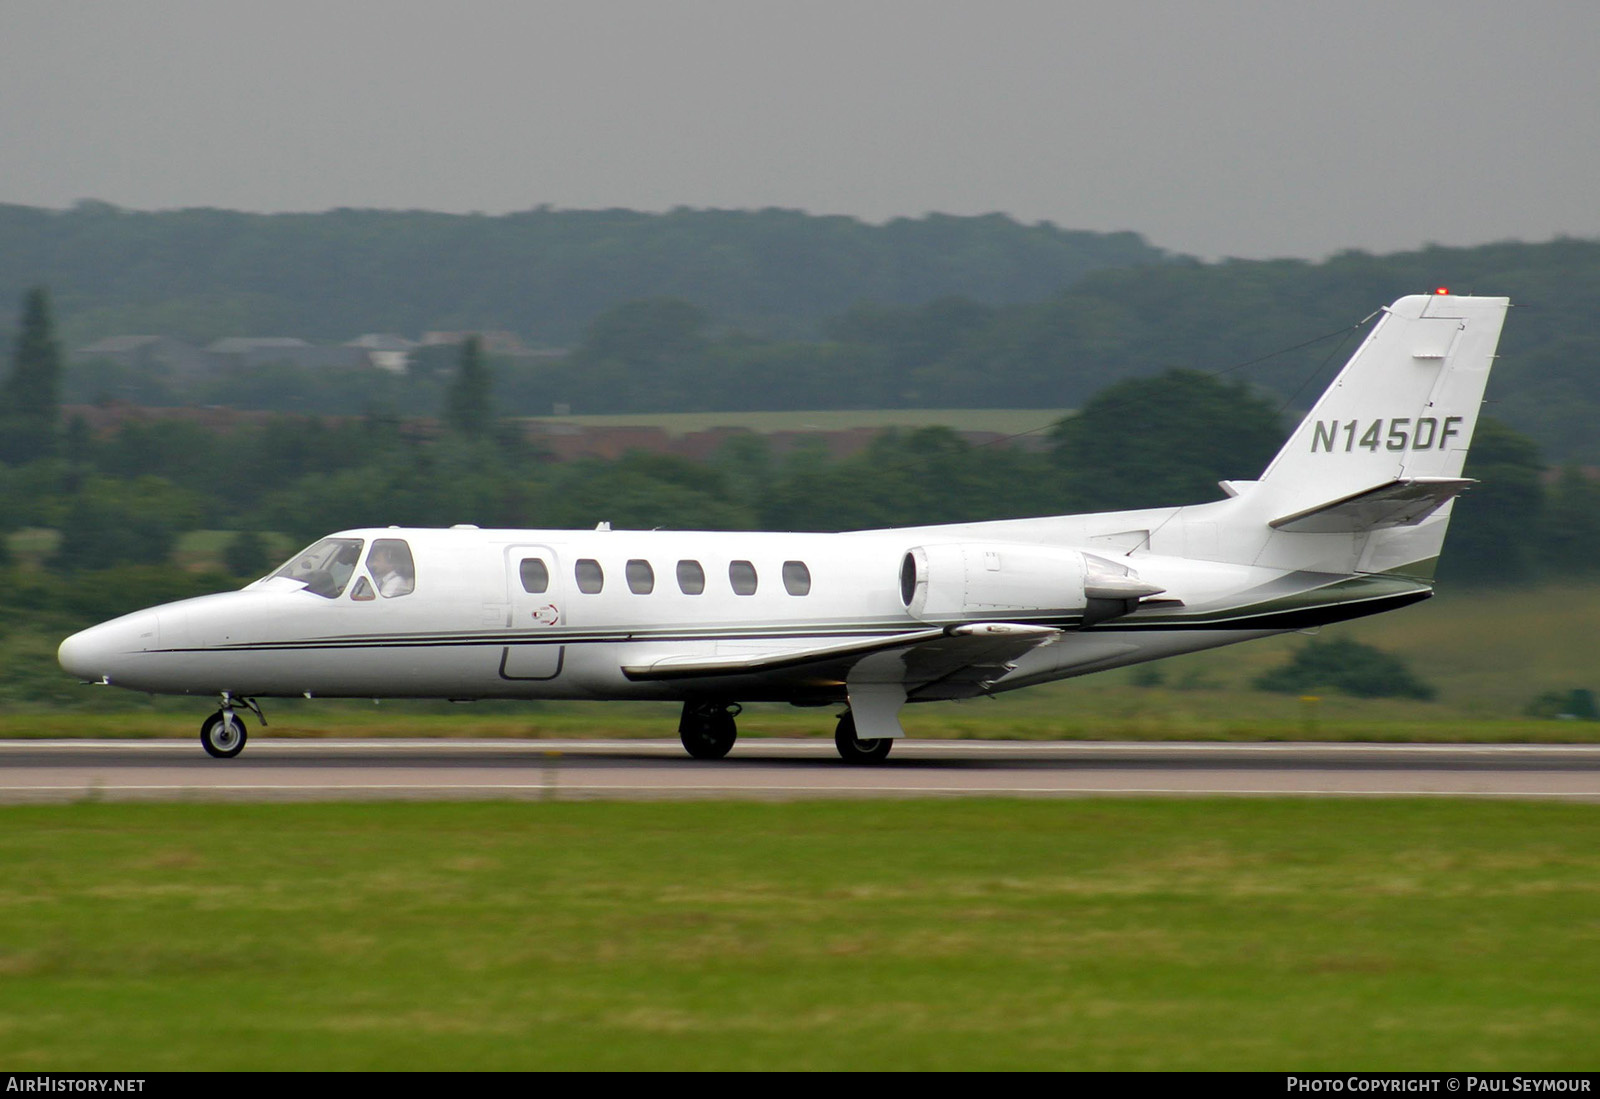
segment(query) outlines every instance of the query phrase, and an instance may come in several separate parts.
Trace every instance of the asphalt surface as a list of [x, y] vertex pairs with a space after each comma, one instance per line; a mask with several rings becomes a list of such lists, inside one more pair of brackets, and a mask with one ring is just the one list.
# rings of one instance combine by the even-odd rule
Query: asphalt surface
[[748, 798], [987, 796], [1067, 797], [1133, 795], [1453, 796], [1600, 801], [1600, 746], [1141, 743], [901, 741], [884, 764], [865, 767], [843, 764], [829, 740], [742, 739], [722, 762], [698, 762], [687, 757], [675, 739], [622, 741], [287, 739], [256, 736], [235, 760], [214, 760], [195, 741], [0, 740], [0, 805], [90, 800], [203, 801]]

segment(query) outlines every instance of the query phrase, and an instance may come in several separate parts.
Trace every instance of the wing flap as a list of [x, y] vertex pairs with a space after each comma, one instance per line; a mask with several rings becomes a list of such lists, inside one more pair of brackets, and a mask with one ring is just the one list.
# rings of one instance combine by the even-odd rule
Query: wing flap
[[1295, 533], [1356, 533], [1418, 524], [1477, 481], [1470, 479], [1417, 477], [1396, 480], [1273, 520], [1268, 525], [1275, 529]]

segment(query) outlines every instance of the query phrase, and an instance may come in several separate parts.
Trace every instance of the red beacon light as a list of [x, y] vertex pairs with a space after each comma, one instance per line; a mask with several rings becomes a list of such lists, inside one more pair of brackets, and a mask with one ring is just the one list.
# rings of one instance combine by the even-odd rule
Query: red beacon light
[[1448, 295], [1450, 292], [1448, 287], [1440, 286], [1434, 290], [1434, 295]]

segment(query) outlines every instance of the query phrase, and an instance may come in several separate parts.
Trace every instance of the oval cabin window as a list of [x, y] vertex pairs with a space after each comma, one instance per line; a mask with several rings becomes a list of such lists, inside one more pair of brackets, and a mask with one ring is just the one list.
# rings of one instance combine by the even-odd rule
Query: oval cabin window
[[603, 589], [604, 577], [603, 571], [598, 561], [591, 559], [581, 559], [576, 562], [575, 569], [575, 578], [580, 592], [587, 594], [597, 594]]
[[653, 591], [654, 583], [653, 567], [646, 561], [641, 559], [634, 559], [627, 562], [625, 568], [625, 575], [630, 591], [635, 594], [646, 595]]
[[730, 563], [729, 570], [730, 583], [735, 594], [743, 596], [754, 595], [757, 589], [758, 581], [757, 573], [752, 563], [748, 561], [735, 561]]
[[542, 594], [549, 590], [549, 572], [546, 564], [542, 559], [530, 558], [521, 560], [519, 570], [522, 585], [525, 591], [532, 594]]
[[788, 561], [783, 564], [782, 571], [782, 577], [786, 591], [792, 596], [803, 596], [808, 595], [811, 587], [811, 578], [808, 567], [801, 561]]
[[677, 564], [676, 570], [677, 580], [681, 591], [687, 595], [698, 595], [703, 593], [705, 589], [705, 571], [699, 562], [694, 560], [680, 560]]

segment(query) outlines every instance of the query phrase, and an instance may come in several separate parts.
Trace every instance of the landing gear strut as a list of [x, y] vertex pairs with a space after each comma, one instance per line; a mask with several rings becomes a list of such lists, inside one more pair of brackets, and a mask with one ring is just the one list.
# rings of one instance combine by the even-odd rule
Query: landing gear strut
[[736, 718], [742, 708], [736, 703], [731, 704], [685, 701], [679, 728], [681, 742], [688, 753], [695, 759], [714, 760], [723, 758], [731, 749], [737, 737]]
[[846, 711], [839, 719], [835, 735], [836, 750], [845, 762], [853, 764], [875, 764], [887, 759], [894, 742], [891, 738], [857, 739], [855, 721], [852, 713]]
[[[216, 758], [233, 758], [243, 750], [247, 740], [247, 732], [244, 722], [234, 711], [235, 701], [228, 692], [223, 692], [220, 709], [202, 723], [200, 737], [203, 748], [210, 755]], [[266, 720], [260, 708], [254, 699], [238, 700], [255, 713], [265, 726]]]

